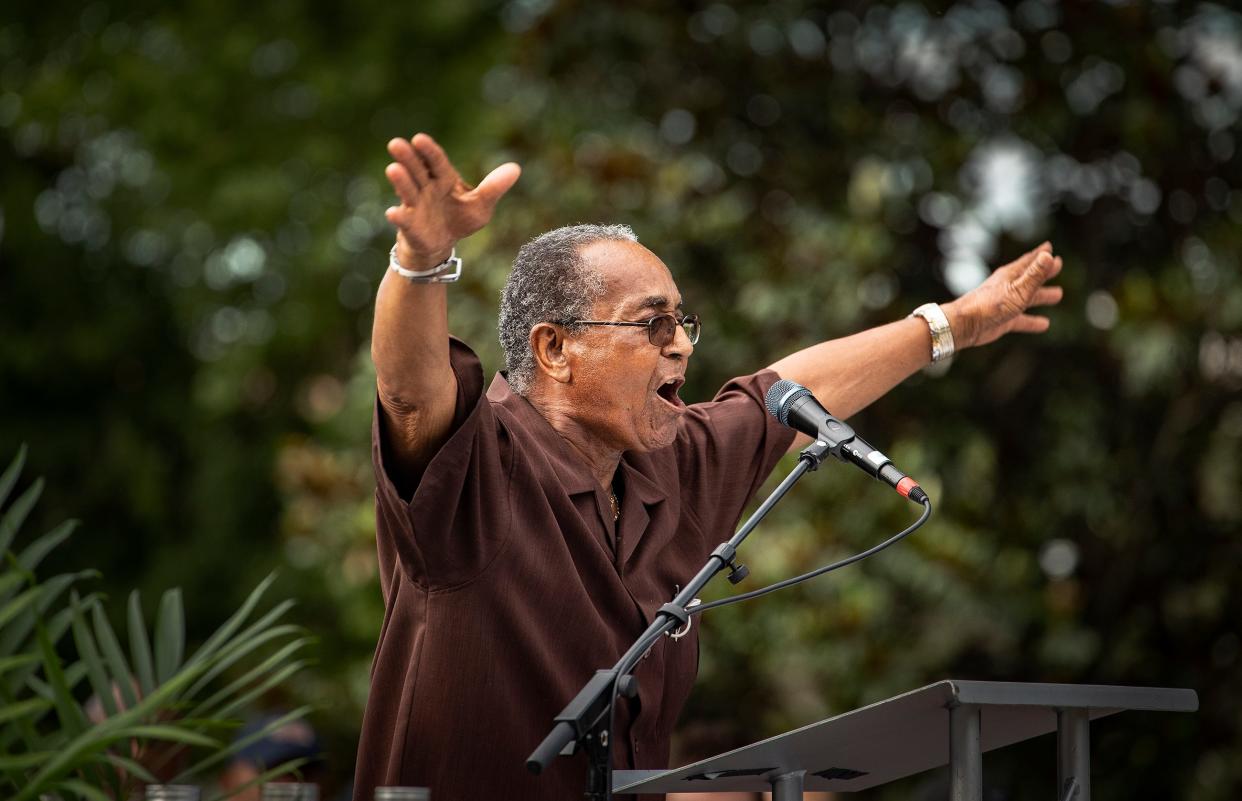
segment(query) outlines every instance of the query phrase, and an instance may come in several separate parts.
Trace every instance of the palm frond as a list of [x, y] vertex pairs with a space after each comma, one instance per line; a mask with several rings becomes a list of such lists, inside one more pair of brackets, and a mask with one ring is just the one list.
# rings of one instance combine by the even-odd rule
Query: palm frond
[[[245, 708], [308, 664], [299, 657], [311, 640], [299, 627], [280, 622], [293, 603], [285, 601], [254, 617], [275, 576], [268, 575], [234, 612], [187, 660], [185, 611], [180, 590], [173, 587], [162, 595], [154, 625], [148, 630], [138, 592], [130, 594], [127, 605], [127, 650], [110, 623], [100, 594], [79, 591], [81, 583], [98, 575], [90, 569], [40, 580], [34, 573], [47, 556], [73, 536], [77, 523], [65, 522], [29, 543], [16, 556], [11, 547], [42, 491], [43, 483], [36, 480], [0, 514], [0, 796], [17, 801], [33, 801], [45, 794], [109, 801], [124, 796], [127, 782], [154, 782], [160, 766], [144, 763], [142, 743], [159, 742], [173, 746], [159, 752], [166, 760], [190, 750], [197, 760], [178, 777], [196, 777], [284, 725], [307, 715], [308, 706], [292, 711], [238, 741], [225, 742]], [[17, 484], [26, 454], [24, 446], [0, 476], [0, 505], [4, 504]], [[102, 718], [89, 719], [79, 702], [86, 682], [99, 703]], [[297, 759], [264, 773], [262, 781], [288, 773], [305, 762]], [[241, 674], [226, 681], [235, 669]]]
[[184, 652], [185, 636], [184, 612], [180, 590], [176, 588], [164, 592], [157, 617], [154, 650], [157, 681], [162, 683], [171, 678], [181, 664]]
[[18, 478], [26, 460], [27, 446], [23, 444], [14, 458], [0, 477], [0, 506], [3, 506]]
[[0, 516], [0, 553], [8, 551], [18, 530], [42, 493], [43, 481], [39, 478], [27, 490], [18, 497], [4, 514]]

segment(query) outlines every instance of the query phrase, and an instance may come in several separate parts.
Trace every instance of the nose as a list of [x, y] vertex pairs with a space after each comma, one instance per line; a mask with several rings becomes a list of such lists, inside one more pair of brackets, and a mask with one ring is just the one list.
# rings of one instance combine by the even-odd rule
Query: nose
[[661, 350], [666, 357], [674, 359], [686, 359], [694, 352], [694, 346], [691, 342], [689, 336], [682, 325], [677, 325], [672, 341]]

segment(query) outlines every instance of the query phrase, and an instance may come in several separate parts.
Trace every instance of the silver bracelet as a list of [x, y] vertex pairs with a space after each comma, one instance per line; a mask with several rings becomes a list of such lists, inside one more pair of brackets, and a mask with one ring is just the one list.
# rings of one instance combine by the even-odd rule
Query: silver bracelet
[[927, 303], [916, 308], [909, 316], [917, 316], [922, 318], [927, 322], [931, 335], [931, 362], [936, 363], [948, 359], [953, 355], [955, 348], [952, 332], [946, 315], [938, 303]]
[[407, 269], [400, 264], [397, 255], [397, 246], [395, 243], [390, 252], [390, 258], [389, 269], [412, 283], [444, 283], [455, 282], [460, 278], [462, 261], [456, 255], [455, 246], [446, 260], [428, 270], [420, 271], [414, 271]]

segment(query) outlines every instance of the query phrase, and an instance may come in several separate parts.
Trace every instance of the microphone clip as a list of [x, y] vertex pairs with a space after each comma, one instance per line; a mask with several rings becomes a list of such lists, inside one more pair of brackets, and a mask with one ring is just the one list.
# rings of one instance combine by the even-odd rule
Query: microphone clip
[[857, 437], [854, 431], [848, 424], [829, 416], [819, 428], [815, 439], [799, 453], [799, 458], [808, 462], [810, 470], [815, 471], [829, 455], [833, 456], [842, 461], [846, 461], [842, 448]]

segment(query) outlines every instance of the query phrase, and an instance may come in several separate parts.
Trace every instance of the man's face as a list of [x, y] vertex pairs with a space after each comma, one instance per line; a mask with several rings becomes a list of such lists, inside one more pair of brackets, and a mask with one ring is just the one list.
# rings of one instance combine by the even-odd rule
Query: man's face
[[[650, 343], [646, 327], [587, 326], [581, 333], [569, 337], [565, 349], [571, 361], [572, 377], [569, 388], [577, 421], [608, 446], [623, 451], [646, 451], [670, 445], [676, 436], [677, 422], [686, 409], [677, 393], [683, 383], [686, 366], [694, 347], [679, 325], [672, 343], [660, 348]], [[660, 313], [672, 313], [681, 319], [681, 296], [666, 265], [650, 251], [633, 241], [600, 241], [583, 248], [582, 255], [588, 266], [596, 271], [605, 281], [605, 292], [593, 307], [591, 320], [643, 322]]]

